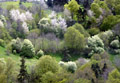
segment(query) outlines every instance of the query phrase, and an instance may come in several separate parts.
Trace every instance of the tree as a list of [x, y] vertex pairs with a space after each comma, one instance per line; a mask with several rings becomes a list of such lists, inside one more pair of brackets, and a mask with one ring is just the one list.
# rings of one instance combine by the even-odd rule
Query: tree
[[67, 31], [64, 36], [65, 36], [65, 44], [68, 48], [73, 49], [80, 50], [84, 48], [85, 46], [85, 42], [84, 35], [82, 34], [77, 30], [73, 27], [69, 27]]
[[29, 77], [26, 69], [24, 57], [23, 56], [21, 60], [21, 64], [20, 68], [21, 66], [20, 73], [18, 76], [18, 82], [21, 83], [28, 83], [28, 77]]
[[[7, 83], [11, 82], [11, 80], [12, 82], [14, 77], [15, 71], [14, 73], [15, 69], [15, 65], [16, 65], [13, 59], [9, 58], [8, 58], [6, 62], [6, 67], [5, 74], [7, 79]], [[16, 75], [15, 74], [15, 76], [16, 76]]]
[[110, 15], [106, 17], [103, 21], [103, 22], [100, 27], [100, 30], [105, 31], [113, 28], [116, 24], [120, 22], [120, 20], [119, 22], [120, 16], [118, 15], [116, 16]]
[[54, 74], [52, 72], [48, 72], [44, 74], [41, 79], [42, 83], [55, 83], [54, 80]]
[[102, 54], [100, 53], [104, 52], [104, 44], [102, 40], [97, 36], [99, 35], [94, 35], [96, 36], [89, 37], [87, 41], [87, 48], [91, 50], [91, 52], [89, 54], [90, 56], [94, 54], [95, 53]]
[[21, 52], [22, 44], [21, 39], [17, 38], [18, 39], [13, 39], [11, 42], [12, 52], [16, 51], [16, 53], [20, 53]]
[[1, 58], [0, 61], [0, 83], [7, 83], [7, 75], [6, 77], [4, 70], [5, 72], [5, 68], [6, 64], [5, 60]]
[[98, 17], [102, 14], [102, 10], [101, 12], [99, 5], [96, 3], [92, 3], [91, 6], [91, 10], [95, 13], [95, 17], [98, 18], [100, 18]]
[[120, 72], [116, 69], [113, 70], [113, 71], [109, 73], [108, 79], [107, 83], [120, 83]]
[[80, 5], [75, 1], [77, 0], [71, 0], [69, 3], [64, 5], [64, 7], [68, 9], [71, 13], [72, 14], [72, 18], [73, 18], [74, 14], [75, 16], [78, 11], [80, 7]]
[[46, 55], [44, 56], [42, 56], [37, 63], [35, 67], [36, 72], [36, 76], [39, 78], [44, 74], [48, 72], [57, 73], [55, 72], [59, 71], [59, 66], [56, 60], [51, 57], [52, 56]]
[[81, 24], [77, 23], [74, 25], [72, 26], [82, 34], [85, 36], [83, 37], [89, 37], [89, 34], [88, 33]]
[[11, 40], [11, 36], [10, 36], [8, 31], [4, 28], [0, 28], [0, 39], [2, 39], [7, 42], [9, 42]]
[[35, 54], [35, 50], [33, 45], [31, 41], [27, 39], [26, 38], [23, 42], [23, 44], [22, 49], [20, 55], [25, 57], [30, 58], [34, 57]]

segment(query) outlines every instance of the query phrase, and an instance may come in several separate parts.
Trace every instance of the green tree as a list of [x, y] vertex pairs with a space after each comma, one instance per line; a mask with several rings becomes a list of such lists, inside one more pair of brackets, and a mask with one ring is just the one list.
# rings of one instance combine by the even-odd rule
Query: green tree
[[120, 83], [120, 72], [116, 69], [115, 69], [110, 73], [109, 74], [107, 83]]
[[25, 39], [23, 43], [22, 49], [20, 55], [25, 57], [30, 58], [34, 57], [35, 53], [35, 50], [31, 41], [27, 39]]
[[95, 17], [98, 18], [99, 18], [99, 17], [102, 13], [101, 9], [100, 11], [100, 6], [96, 3], [92, 3], [91, 6], [91, 10], [95, 13]]
[[81, 24], [77, 23], [74, 25], [72, 26], [82, 34], [85, 36], [83, 37], [89, 37], [89, 34], [88, 33]]
[[11, 39], [11, 37], [8, 32], [5, 28], [0, 28], [0, 39], [2, 39], [6, 41], [7, 42], [9, 42]]
[[4, 59], [0, 59], [0, 83], [7, 83], [7, 76], [5, 75], [5, 71], [6, 61], [5, 63]]
[[99, 28], [92, 28], [88, 29], [89, 34], [92, 36], [93, 36], [99, 33], [100, 32]]
[[44, 74], [41, 79], [42, 83], [55, 83], [54, 80], [54, 74], [52, 72], [48, 72]]
[[39, 78], [40, 77], [44, 74], [50, 71], [50, 72], [55, 73], [58, 71], [59, 71], [59, 66], [56, 60], [51, 57], [52, 56], [46, 55], [44, 56], [42, 56], [37, 63], [36, 67], [35, 68], [36, 74]]
[[68, 48], [73, 49], [80, 50], [84, 48], [85, 46], [85, 42], [84, 35], [82, 34], [77, 30], [73, 27], [69, 27], [66, 33], [65, 34], [65, 44]]
[[68, 9], [71, 13], [72, 15], [72, 19], [74, 15], [76, 15], [80, 7], [80, 6], [77, 2], [76, 0], [71, 0], [69, 3], [64, 5], [64, 7]]
[[116, 16], [110, 15], [104, 19], [102, 24], [100, 28], [100, 30], [104, 30], [102, 31], [108, 30], [113, 28], [113, 26], [114, 26], [118, 23], [120, 22], [119, 18], [120, 20], [120, 16], [118, 15]]
[[21, 62], [20, 68], [21, 66], [20, 72], [18, 76], [18, 82], [21, 83], [28, 83], [28, 77], [29, 77], [26, 69], [24, 57], [22, 57]]

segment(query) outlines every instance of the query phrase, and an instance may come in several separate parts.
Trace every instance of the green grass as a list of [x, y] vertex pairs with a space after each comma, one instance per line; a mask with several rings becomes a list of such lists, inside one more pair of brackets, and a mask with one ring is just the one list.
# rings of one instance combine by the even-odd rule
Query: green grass
[[54, 55], [54, 53], [50, 53], [49, 55], [56, 59], [57, 62], [61, 61], [63, 57], [63, 55], [59, 53], [55, 53]]
[[[7, 8], [8, 5], [12, 5], [16, 7], [17, 8], [19, 8], [19, 1], [16, 2], [10, 1], [6, 2], [4, 2], [0, 3], [0, 4], [2, 7], [3, 8]], [[32, 3], [26, 2], [21, 4], [23, 4], [23, 5], [27, 7], [31, 7], [32, 5]]]
[[[15, 62], [16, 66], [16, 70], [19, 69], [21, 62], [20, 64], [20, 59], [21, 59], [19, 55], [10, 54], [9, 56], [7, 55], [5, 51], [6, 51], [6, 49], [2, 47], [0, 47], [0, 58], [4, 58], [6, 60], [8, 58], [12, 58]], [[36, 62], [39, 60], [34, 58], [32, 59], [25, 59], [26, 61], [27, 68], [28, 70], [30, 66], [36, 64]]]

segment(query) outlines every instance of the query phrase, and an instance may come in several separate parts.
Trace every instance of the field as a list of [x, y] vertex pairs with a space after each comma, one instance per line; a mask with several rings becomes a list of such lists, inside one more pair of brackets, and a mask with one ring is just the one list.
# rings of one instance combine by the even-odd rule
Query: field
[[[0, 58], [4, 58], [5, 60], [9, 58], [12, 58], [15, 62], [17, 70], [18, 69], [21, 63], [20, 62], [21, 59], [19, 55], [15, 55], [13, 54], [7, 55], [6, 53], [6, 49], [0, 46]], [[29, 69], [30, 66], [36, 64], [38, 60], [38, 59], [35, 58], [29, 59], [26, 58], [25, 60], [26, 60], [27, 69]], [[54, 58], [55, 58], [57, 62], [61, 61], [63, 57], [63, 55], [58, 53], [59, 54], [54, 54], [50, 53], [49, 55], [50, 55]], [[81, 55], [71, 55], [71, 60], [74, 61], [78, 59]]]

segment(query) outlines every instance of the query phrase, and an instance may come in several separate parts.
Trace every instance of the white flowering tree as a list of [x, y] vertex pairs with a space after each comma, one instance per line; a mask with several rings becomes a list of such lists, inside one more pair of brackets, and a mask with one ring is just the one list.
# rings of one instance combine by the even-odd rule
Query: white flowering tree
[[26, 22], [23, 22], [22, 27], [23, 33], [26, 34], [29, 32], [29, 29]]
[[71, 61], [70, 62], [66, 62], [60, 61], [59, 64], [60, 66], [73, 73], [74, 72], [76, 71], [77, 67], [76, 63]]
[[98, 35], [94, 35], [96, 36], [89, 37], [87, 43], [87, 48], [91, 50], [91, 52], [89, 54], [90, 56], [96, 53], [100, 54], [105, 51], [104, 48], [104, 44], [102, 40], [100, 39]]
[[54, 11], [47, 17], [49, 18], [44, 18], [39, 21], [40, 28], [46, 29], [48, 29], [44, 31], [48, 31], [51, 32], [49, 31], [53, 32], [58, 36], [65, 33], [66, 31], [67, 26], [66, 21], [65, 19], [61, 17], [57, 17], [57, 15]]
[[31, 13], [28, 11], [24, 13], [19, 13], [21, 12], [17, 9], [18, 10], [12, 9], [10, 12], [11, 19], [15, 21], [20, 20], [22, 22], [26, 21], [30, 21], [33, 20], [32, 13]]
[[16, 29], [25, 34], [27, 34], [29, 32], [29, 28], [27, 22], [29, 22], [33, 20], [33, 18], [32, 13], [31, 13], [28, 11], [27, 11], [23, 13], [22, 13], [17, 9], [12, 9], [10, 12], [10, 16], [13, 21], [17, 22], [18, 27], [17, 28], [19, 29]]

